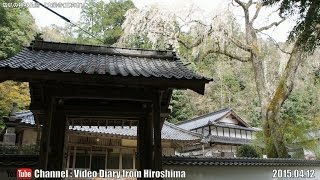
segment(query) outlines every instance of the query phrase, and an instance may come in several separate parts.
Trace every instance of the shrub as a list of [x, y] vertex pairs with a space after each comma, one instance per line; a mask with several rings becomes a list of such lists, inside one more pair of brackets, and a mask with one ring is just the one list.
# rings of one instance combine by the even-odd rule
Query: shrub
[[238, 149], [237, 156], [240, 157], [247, 157], [258, 158], [260, 157], [259, 154], [255, 148], [256, 147], [254, 147], [251, 145], [243, 145]]

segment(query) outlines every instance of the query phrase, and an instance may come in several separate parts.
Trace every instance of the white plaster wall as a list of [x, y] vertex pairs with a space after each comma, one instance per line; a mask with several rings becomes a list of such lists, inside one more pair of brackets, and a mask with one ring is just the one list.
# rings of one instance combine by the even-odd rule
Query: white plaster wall
[[232, 118], [231, 114], [230, 116], [228, 116], [224, 118], [223, 118], [217, 122], [222, 122], [230, 124], [236, 124], [239, 122], [237, 120], [233, 119]]
[[[223, 129], [221, 127], [217, 127], [218, 135], [219, 136], [223, 136]], [[212, 134], [215, 135], [217, 134]]]
[[230, 129], [230, 137], [235, 137], [235, 129]]
[[236, 129], [236, 138], [241, 138], [240, 130]]
[[240, 134], [242, 139], [246, 139], [246, 131], [245, 130], [241, 130], [241, 134]]
[[[168, 180], [172, 179], [177, 180], [218, 180], [299, 180], [303, 179], [306, 180], [320, 180], [320, 167], [310, 166], [311, 167], [303, 166], [299, 166], [295, 167], [289, 166], [273, 166], [275, 167], [269, 166], [197, 166], [199, 165], [193, 166], [169, 165], [164, 165], [164, 169], [171, 170], [178, 170], [186, 172], [186, 178], [163, 178]], [[273, 169], [290, 170], [294, 171], [295, 170], [309, 170], [314, 169], [316, 173], [314, 178], [273, 178]]]

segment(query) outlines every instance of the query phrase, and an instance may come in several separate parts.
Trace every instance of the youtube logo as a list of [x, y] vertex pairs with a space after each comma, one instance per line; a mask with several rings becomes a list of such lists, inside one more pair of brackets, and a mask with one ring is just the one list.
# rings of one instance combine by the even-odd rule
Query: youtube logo
[[31, 180], [32, 178], [32, 169], [30, 168], [18, 168], [16, 174], [17, 180]]

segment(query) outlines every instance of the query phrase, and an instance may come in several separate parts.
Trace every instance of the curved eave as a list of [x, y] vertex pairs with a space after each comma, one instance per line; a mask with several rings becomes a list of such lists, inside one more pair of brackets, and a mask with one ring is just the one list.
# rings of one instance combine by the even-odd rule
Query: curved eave
[[175, 78], [155, 77], [128, 76], [111, 75], [103, 74], [94, 74], [78, 73], [70, 72], [54, 71], [44, 70], [28, 69], [18, 68], [0, 67], [0, 82], [7, 80], [13, 80], [17, 81], [28, 82], [43, 81], [43, 80], [64, 82], [71, 83], [80, 83], [88, 85], [92, 84], [93, 85], [109, 84], [120, 85], [136, 85], [134, 86], [142, 85], [154, 87], [161, 87], [181, 89], [190, 89], [200, 94], [204, 94], [205, 84], [211, 81], [211, 79], [204, 78], [196, 79], [195, 78], [191, 79], [183, 78], [179, 79]]

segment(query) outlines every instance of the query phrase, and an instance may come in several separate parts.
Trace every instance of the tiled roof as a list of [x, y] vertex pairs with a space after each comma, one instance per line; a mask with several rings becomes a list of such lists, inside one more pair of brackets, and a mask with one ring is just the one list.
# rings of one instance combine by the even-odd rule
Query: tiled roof
[[35, 122], [33, 114], [29, 109], [28, 111], [22, 112], [17, 112], [15, 115], [16, 119], [21, 119], [21, 121], [19, 122], [28, 124], [32, 125], [35, 125]]
[[6, 60], [0, 62], [0, 68], [8, 68], [29, 70], [48, 71], [56, 72], [94, 74], [117, 76], [135, 76], [165, 78], [206, 80], [210, 80], [194, 73], [185, 66], [173, 51], [160, 51], [136, 49], [117, 48], [112, 47], [74, 44], [37, 41], [29, 47], [24, 49], [16, 55]]
[[[238, 127], [239, 129], [247, 127], [245, 128], [248, 130], [254, 130], [256, 129], [252, 128], [244, 121], [230, 108], [226, 108], [217, 111], [200, 116], [189, 120], [187, 120], [177, 124], [180, 127], [184, 129], [190, 130], [202, 127], [210, 124], [214, 125], [217, 124], [217, 126], [226, 126], [224, 127], [230, 126], [234, 126], [230, 128], [236, 128]], [[217, 123], [217, 121], [221, 119], [230, 113], [234, 115], [244, 126], [230, 125], [223, 123]]]
[[202, 137], [202, 135], [197, 133], [192, 132], [181, 128], [166, 121], [165, 120], [162, 130], [162, 137], [166, 139], [179, 140], [200, 140]]
[[8, 123], [21, 123], [25, 125], [31, 125], [31, 126], [36, 124], [34, 118], [33, 114], [29, 109], [28, 111], [18, 112], [16, 112], [14, 116], [6, 117], [4, 117], [5, 122]]
[[163, 157], [162, 160], [164, 165], [177, 165], [198, 166], [320, 166], [320, 161], [318, 160], [306, 160], [292, 159], [270, 158], [266, 159], [256, 158], [223, 158], [217, 157], [219, 158], [205, 157], [193, 157], [175, 156], [172, 156], [168, 157]]
[[193, 129], [200, 127], [202, 127], [206, 125], [208, 125], [209, 122], [213, 122], [223, 117], [232, 110], [229, 108], [225, 108], [227, 109], [224, 109], [217, 111], [201, 116], [185, 121], [182, 122], [178, 124], [178, 126], [184, 129], [190, 130]]
[[218, 136], [212, 135], [208, 137], [208, 140], [211, 142], [223, 143], [234, 144], [247, 144], [251, 143], [251, 140], [249, 139], [236, 138], [232, 137]]
[[[69, 126], [69, 129], [75, 132], [100, 133], [98, 134], [115, 135], [117, 136], [134, 137], [134, 139], [137, 135], [137, 127], [135, 126], [130, 127], [128, 126], [117, 126], [113, 127], [113, 126], [106, 128], [107, 127], [90, 126], [92, 127], [86, 126]], [[189, 141], [200, 141], [201, 139], [201, 135], [197, 133], [191, 132], [180, 128], [170, 123], [165, 121], [163, 125], [161, 133], [162, 139], [167, 140]]]
[[[195, 157], [171, 156], [163, 156], [162, 159], [162, 165], [170, 165], [203, 166], [320, 166], [320, 160], [309, 160], [287, 159], [271, 159], [249, 158], [225, 158]], [[24, 166], [33, 167], [38, 165], [39, 155], [0, 155], [0, 166]]]
[[[99, 133], [101, 134], [110, 135], [114, 135], [128, 137], [136, 137], [137, 135], [137, 127], [135, 126], [130, 127], [128, 126], [112, 126], [107, 128], [103, 126], [97, 127], [99, 126], [69, 126], [69, 129], [75, 132]], [[189, 141], [200, 141], [202, 137], [201, 134], [195, 133], [178, 127], [166, 121], [165, 121], [163, 125], [161, 133], [162, 137], [162, 139], [167, 140]], [[31, 125], [35, 125], [35, 122], [34, 117], [31, 111], [23, 111], [25, 112], [20, 112], [16, 113], [16, 116], [10, 116], [12, 117], [16, 119], [17, 119], [16, 123], [26, 123]]]

